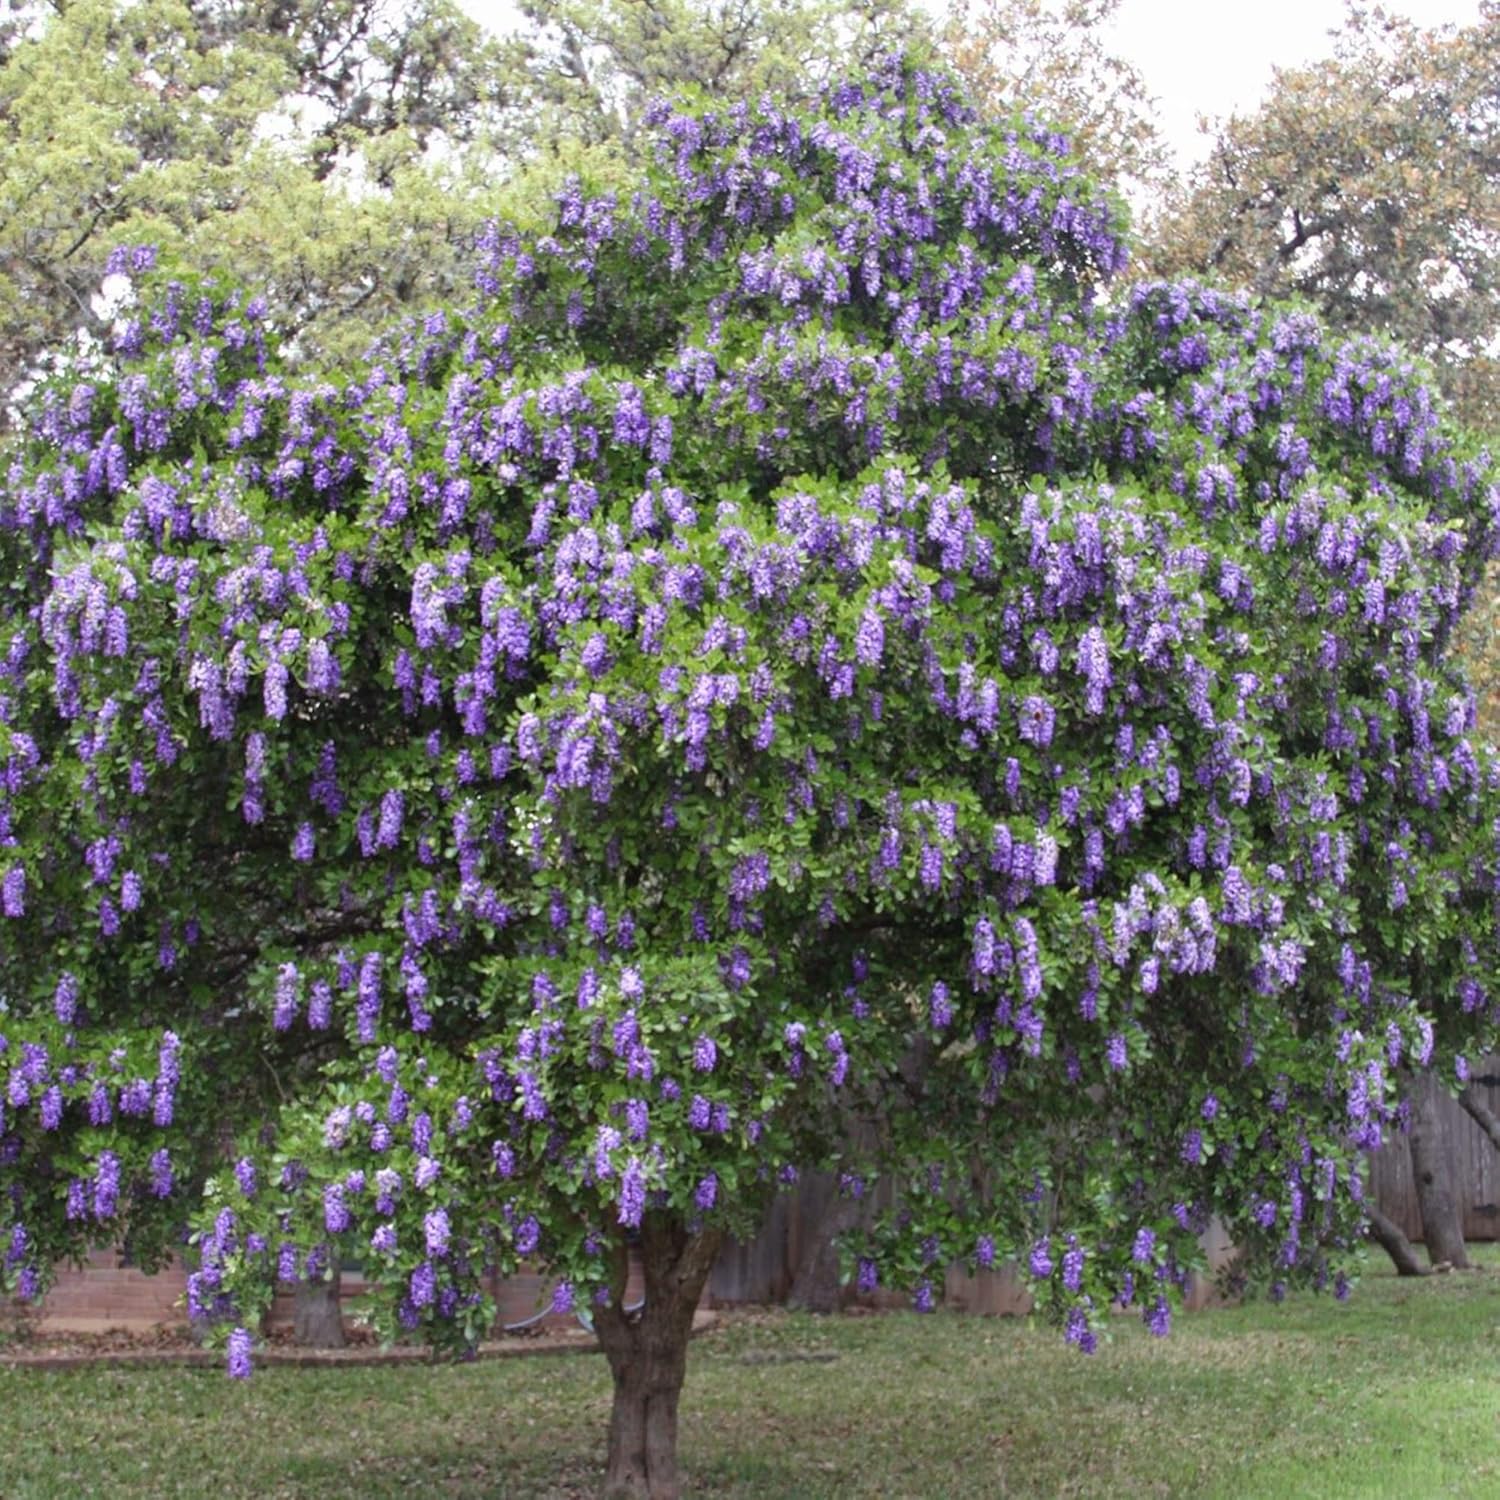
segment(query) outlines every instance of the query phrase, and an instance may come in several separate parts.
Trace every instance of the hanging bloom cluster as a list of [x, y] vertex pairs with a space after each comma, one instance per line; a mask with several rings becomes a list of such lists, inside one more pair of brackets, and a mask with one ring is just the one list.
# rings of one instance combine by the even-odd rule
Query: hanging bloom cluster
[[1212, 1213], [1280, 1283], [1328, 1277], [1359, 1216], [1359, 1154], [1393, 1128], [1401, 1069], [1481, 1049], [1494, 1024], [1497, 776], [1444, 650], [1497, 538], [1497, 478], [1447, 427], [1419, 372], [1381, 344], [1332, 339], [1311, 319], [1187, 284], [1104, 294], [1125, 256], [1109, 207], [1045, 130], [981, 131], [948, 80], [898, 61], [807, 109], [692, 106], [655, 113], [656, 164], [629, 203], [564, 190], [551, 235], [483, 237], [474, 307], [433, 311], [334, 382], [283, 371], [264, 303], [148, 272], [108, 361], [39, 391], [0, 488], [0, 1233], [7, 1284], [35, 1292], [64, 1250], [122, 1233], [161, 1254], [194, 1225], [193, 1313], [228, 1323], [231, 1370], [246, 1373], [254, 1297], [358, 1250], [395, 1326], [464, 1344], [485, 1328], [484, 1275], [528, 1258], [558, 1271], [558, 1304], [619, 1297], [613, 1250], [651, 1219], [749, 1229], [769, 1194], [834, 1154], [862, 1193], [847, 1118], [880, 1109], [880, 1151], [904, 1179], [897, 1209], [866, 1224], [858, 1282], [902, 1282], [928, 1306], [943, 1265], [1017, 1256], [1080, 1348], [1111, 1300], [1135, 1304], [1159, 1334]]

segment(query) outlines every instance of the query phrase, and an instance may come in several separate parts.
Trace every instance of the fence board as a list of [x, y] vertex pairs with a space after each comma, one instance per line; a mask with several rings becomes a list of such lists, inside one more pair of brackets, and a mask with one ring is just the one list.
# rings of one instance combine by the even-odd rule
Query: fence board
[[[835, 1187], [829, 1175], [808, 1173], [796, 1187], [775, 1197], [762, 1231], [749, 1242], [727, 1244], [710, 1278], [709, 1291], [716, 1303], [777, 1303], [787, 1297], [806, 1238], [815, 1231]], [[1455, 1191], [1463, 1208], [1463, 1233], [1468, 1241], [1500, 1241], [1500, 1154], [1454, 1099], [1442, 1094], [1438, 1106], [1455, 1175]], [[1371, 1156], [1369, 1190], [1382, 1208], [1413, 1241], [1421, 1242], [1422, 1230], [1406, 1139], [1398, 1135]], [[947, 1274], [944, 1300], [950, 1305], [988, 1312], [1025, 1310], [1026, 1293], [1011, 1271], [999, 1271], [974, 1278], [956, 1269]], [[1476, 1068], [1472, 1081], [1493, 1109], [1500, 1114], [1500, 1058], [1498, 1054]], [[871, 1198], [874, 1209], [892, 1201], [889, 1180], [880, 1182]], [[1220, 1246], [1210, 1245], [1211, 1259]]]
[[[1500, 1239], [1500, 1154], [1454, 1098], [1441, 1093], [1437, 1107], [1453, 1169], [1455, 1194], [1461, 1207], [1463, 1235], [1467, 1241], [1490, 1241]], [[1406, 1139], [1397, 1135], [1371, 1156], [1371, 1190], [1382, 1209], [1412, 1241], [1420, 1242], [1424, 1236]], [[1500, 1054], [1486, 1059], [1474, 1072], [1470, 1082], [1493, 1109], [1500, 1113]]]

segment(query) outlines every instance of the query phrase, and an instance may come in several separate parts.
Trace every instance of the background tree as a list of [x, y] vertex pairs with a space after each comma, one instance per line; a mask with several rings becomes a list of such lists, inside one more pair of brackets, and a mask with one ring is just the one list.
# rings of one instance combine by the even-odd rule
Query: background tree
[[1166, 183], [1169, 157], [1154, 120], [1153, 99], [1138, 68], [1108, 48], [1100, 35], [1119, 9], [1120, 0], [956, 0], [948, 9], [942, 39], [945, 55], [966, 84], [977, 107], [990, 119], [1001, 120], [1022, 109], [1064, 131], [1077, 155], [1099, 179], [1146, 197], [1161, 193]]
[[641, 103], [661, 89], [696, 81], [726, 97], [750, 98], [772, 83], [784, 89], [800, 67], [813, 88], [843, 61], [909, 35], [918, 27], [893, 0], [850, 7], [809, 0], [762, 6], [627, 3], [530, 5], [511, 34], [497, 39], [447, 0], [333, 0], [71, 0], [13, 11], [0, 43], [0, 357], [15, 386], [44, 351], [60, 352], [70, 331], [102, 336], [109, 314], [94, 305], [106, 257], [118, 243], [148, 243], [204, 273], [232, 274], [275, 289], [281, 327], [301, 358], [355, 358], [397, 309], [459, 295], [474, 234], [504, 203], [512, 218], [550, 211], [551, 194], [567, 172], [585, 166], [597, 180], [624, 180]]
[[[137, 280], [108, 351], [37, 390], [0, 478], [0, 1100], [0, 1264], [7, 1284], [35, 1294], [58, 1257], [123, 1233], [157, 1254], [193, 1223], [192, 1309], [228, 1328], [230, 1371], [249, 1374], [249, 1317], [269, 1293], [357, 1251], [378, 1289], [379, 1326], [466, 1348], [491, 1325], [485, 1275], [529, 1258], [556, 1274], [558, 1309], [589, 1301], [615, 1383], [606, 1488], [613, 1495], [676, 1495], [676, 1423], [692, 1312], [723, 1235], [754, 1226], [776, 1187], [837, 1160], [850, 1190], [891, 1171], [900, 1203], [854, 1246], [862, 1286], [884, 1278], [931, 1307], [945, 1265], [1019, 1258], [1041, 1303], [1083, 1349], [1115, 1299], [1161, 1333], [1210, 1213], [1273, 1284], [1335, 1281], [1361, 1221], [1361, 1154], [1393, 1124], [1393, 1072], [1473, 1050], [1494, 1034], [1496, 778], [1471, 741], [1472, 709], [1447, 650], [1497, 533], [1496, 479], [1390, 345], [1326, 335], [1314, 318], [1182, 283], [1097, 295], [1125, 260], [1114, 211], [1044, 127], [981, 129], [948, 76], [899, 58], [795, 106], [697, 98], [653, 111], [629, 198], [565, 187], [543, 235], [496, 227], [481, 244], [476, 300], [396, 328], [358, 369], [293, 371], [278, 351], [269, 301], [117, 259]], [[643, 1257], [645, 1307], [623, 1301], [631, 1239]]]
[[1476, 431], [1495, 431], [1500, 382], [1494, 331], [1500, 326], [1500, 98], [1500, 6], [1486, 0], [1474, 26], [1422, 29], [1383, 10], [1351, 3], [1331, 57], [1303, 68], [1280, 70], [1262, 107], [1219, 126], [1212, 152], [1151, 230], [1141, 256], [1143, 274], [1210, 274], [1266, 297], [1302, 297], [1333, 329], [1387, 334], [1433, 362], [1449, 397]]
[[[275, 289], [287, 331], [297, 331], [304, 352], [350, 353], [418, 289], [427, 297], [450, 294], [483, 206], [501, 130], [499, 48], [452, 7], [189, 5], [172, 0], [75, 0], [32, 16], [24, 36], [13, 38], [0, 68], [0, 351], [12, 385], [76, 329], [101, 337], [109, 317], [94, 305], [107, 256], [121, 242], [147, 242], [206, 271], [236, 269]], [[439, 113], [447, 146], [473, 149], [432, 152]]]
[[768, 89], [782, 95], [813, 92], [832, 83], [847, 69], [914, 38], [926, 28], [920, 13], [899, 0], [774, 0], [762, 5], [740, 0], [524, 0], [518, 8], [525, 22], [512, 35], [524, 49], [542, 119], [535, 133], [539, 142], [604, 145], [632, 139], [641, 126], [644, 109], [654, 100], [683, 87], [699, 87], [724, 100], [753, 101]]

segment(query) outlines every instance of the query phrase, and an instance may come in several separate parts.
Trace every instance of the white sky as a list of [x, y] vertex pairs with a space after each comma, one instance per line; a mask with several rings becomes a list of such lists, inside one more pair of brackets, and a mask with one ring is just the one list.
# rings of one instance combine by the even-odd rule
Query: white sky
[[[1111, 48], [1138, 66], [1157, 101], [1162, 132], [1184, 166], [1207, 153], [1207, 140], [1196, 132], [1197, 116], [1219, 117], [1252, 111], [1269, 86], [1274, 66], [1297, 66], [1332, 52], [1329, 34], [1345, 14], [1342, 0], [1131, 0], [1124, 0], [1108, 33]], [[1384, 0], [1384, 9], [1430, 27], [1447, 21], [1468, 25], [1478, 20], [1479, 0]], [[480, 22], [506, 28], [515, 22], [514, 0], [458, 0]], [[930, 11], [941, 12], [943, 0], [925, 0]]]
[[[1273, 67], [1297, 66], [1331, 53], [1329, 32], [1337, 27], [1345, 11], [1341, 0], [1204, 0], [1123, 0], [1110, 32], [1112, 48], [1139, 68], [1157, 99], [1162, 131], [1184, 165], [1206, 154], [1207, 141], [1196, 133], [1197, 116], [1220, 117], [1252, 111], [1271, 83]], [[1451, 21], [1466, 26], [1478, 20], [1479, 0], [1386, 0], [1385, 10], [1405, 16], [1425, 27]]]

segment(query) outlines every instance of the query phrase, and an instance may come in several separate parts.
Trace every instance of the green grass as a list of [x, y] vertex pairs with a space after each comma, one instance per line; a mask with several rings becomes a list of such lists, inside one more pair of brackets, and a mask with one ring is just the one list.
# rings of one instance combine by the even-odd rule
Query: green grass
[[[1170, 1340], [1150, 1340], [1134, 1319], [1117, 1319], [1111, 1342], [1092, 1360], [1064, 1348], [1054, 1333], [1014, 1320], [905, 1315], [820, 1320], [777, 1314], [736, 1317], [695, 1343], [683, 1411], [682, 1454], [693, 1494], [717, 1497], [872, 1497], [1161, 1496], [1352, 1500], [1500, 1497], [1500, 1256], [1490, 1253], [1478, 1273], [1403, 1283], [1372, 1270], [1348, 1304], [1312, 1297], [1179, 1317]], [[597, 1356], [396, 1369], [264, 1370], [245, 1386], [196, 1370], [0, 1371], [0, 1495], [6, 1500], [78, 1496], [349, 1497], [567, 1497], [592, 1494], [601, 1462], [609, 1380]]]

